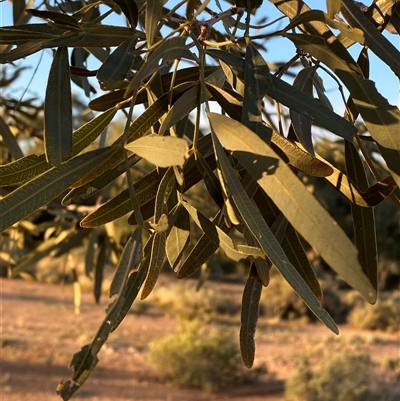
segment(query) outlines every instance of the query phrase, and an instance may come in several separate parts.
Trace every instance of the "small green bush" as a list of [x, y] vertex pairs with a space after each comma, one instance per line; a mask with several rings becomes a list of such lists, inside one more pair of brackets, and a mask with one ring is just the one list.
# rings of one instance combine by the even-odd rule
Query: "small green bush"
[[397, 400], [397, 396], [390, 386], [379, 377], [373, 368], [373, 364], [368, 354], [360, 352], [354, 353], [343, 352], [337, 356], [328, 364], [317, 371], [313, 370], [308, 359], [304, 358], [300, 361], [297, 372], [294, 376], [288, 379], [286, 383], [285, 394], [285, 401], [392, 401]]
[[385, 330], [393, 332], [398, 332], [400, 328], [400, 293], [390, 295], [386, 300], [379, 299], [375, 305], [370, 305], [365, 302], [361, 305], [356, 306], [349, 315], [349, 323], [356, 327], [371, 330]]
[[237, 344], [233, 339], [230, 332], [221, 328], [211, 333], [209, 327], [202, 325], [197, 320], [183, 324], [176, 334], [168, 335], [151, 344], [148, 356], [150, 362], [157, 371], [168, 377], [179, 386], [199, 388], [207, 392], [215, 391], [224, 386], [238, 385], [246, 381], [254, 379], [258, 374], [263, 373], [261, 369], [249, 371], [243, 365]]

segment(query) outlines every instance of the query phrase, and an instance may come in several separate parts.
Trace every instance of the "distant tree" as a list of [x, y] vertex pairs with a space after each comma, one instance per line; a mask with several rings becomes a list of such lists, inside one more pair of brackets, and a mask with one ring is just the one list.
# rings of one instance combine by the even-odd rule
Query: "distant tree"
[[[7, 66], [1, 83], [4, 89], [1, 121], [2, 147], [0, 173], [0, 228], [5, 246], [15, 245], [16, 235], [29, 232], [40, 240], [34, 251], [18, 262], [3, 252], [15, 277], [44, 255], [67, 253], [87, 236], [87, 272], [94, 271], [97, 299], [105, 260], [111, 252], [120, 256], [109, 294], [115, 297], [93, 341], [72, 357], [73, 379], [60, 383], [57, 390], [64, 400], [69, 400], [98, 364], [97, 355], [110, 333], [118, 327], [140, 291], [142, 300], [151, 293], [166, 259], [180, 280], [194, 274], [220, 247], [231, 260], [250, 259], [249, 276], [244, 288], [241, 317], [240, 344], [244, 365], [252, 367], [255, 351], [254, 337], [262, 288], [268, 286], [270, 266], [274, 265], [312, 311], [333, 333], [339, 333], [334, 320], [320, 305], [322, 291], [299, 238], [303, 239], [349, 284], [373, 304], [377, 295], [377, 250], [373, 207], [387, 198], [399, 209], [398, 187], [400, 183], [400, 111], [378, 92], [374, 82], [369, 79], [369, 55], [371, 51], [400, 78], [400, 53], [381, 33], [387, 26], [394, 35], [400, 33], [400, 9], [398, 0], [377, 0], [369, 7], [351, 0], [327, 0], [327, 13], [309, 8], [302, 0], [246, 0], [233, 5], [225, 2], [114, 0], [96, 1], [44, 0], [37, 9], [26, 8], [25, 0], [13, 0], [14, 25], [0, 28], [1, 62]], [[13, 84], [24, 69], [14, 67], [15, 61], [52, 48], [54, 56], [46, 85], [44, 109], [33, 100], [13, 98]], [[350, 206], [354, 228], [354, 244], [303, 182], [310, 176], [329, 183]], [[315, 152], [312, 131], [316, 125], [344, 139], [343, 171]], [[96, 116], [74, 129], [71, 80], [89, 96], [95, 79], [105, 93], [87, 103]], [[267, 38], [280, 37], [295, 44], [297, 50], [292, 59], [280, 65], [263, 60], [262, 52]], [[335, 113], [318, 72], [324, 71], [349, 92], [343, 117]], [[187, 191], [200, 181], [219, 211], [213, 216], [206, 215], [187, 200]], [[129, 213], [130, 235], [121, 253], [114, 238], [103, 226]], [[122, 176], [126, 177], [121, 192], [85, 205], [85, 200]], [[117, 139], [111, 140], [105, 130], [120, 110], [126, 125]], [[282, 30], [264, 22], [269, 9], [276, 6], [287, 20]], [[133, 176], [131, 167], [144, 159], [156, 168], [141, 178]], [[21, 142], [27, 138], [44, 147], [44, 154], [26, 154]], [[114, 13], [125, 15], [127, 26], [105, 25], [102, 20]], [[355, 61], [347, 49], [355, 43], [362, 44], [359, 58]], [[205, 109], [209, 130], [200, 129], [201, 110]], [[281, 79], [284, 74], [296, 74], [292, 85]], [[233, 229], [242, 236], [240, 244], [232, 240]], [[89, 61], [95, 59], [100, 67], [90, 70]], [[291, 122], [287, 130], [283, 128], [282, 118]], [[44, 20], [40, 23], [30, 23], [31, 16]], [[94, 244], [100, 249], [93, 262]], [[37, 124], [42, 115], [44, 128]]]

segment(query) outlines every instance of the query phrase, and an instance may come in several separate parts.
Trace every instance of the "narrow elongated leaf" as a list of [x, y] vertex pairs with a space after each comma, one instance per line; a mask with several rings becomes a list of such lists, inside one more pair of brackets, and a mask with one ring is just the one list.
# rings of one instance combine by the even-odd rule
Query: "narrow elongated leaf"
[[72, 105], [70, 75], [70, 71], [68, 59], [68, 48], [62, 47], [57, 49], [51, 67], [48, 80], [45, 99], [45, 149], [47, 162], [58, 167], [61, 166], [62, 161], [72, 155]]
[[153, 74], [159, 65], [160, 60], [167, 61], [171, 61], [178, 58], [194, 59], [192, 54], [185, 45], [186, 37], [180, 36], [165, 40], [152, 51], [146, 61], [144, 62], [135, 75], [127, 88], [125, 94], [127, 95], [131, 93], [135, 88], [139, 87], [143, 80]]
[[[294, 130], [299, 141], [310, 154], [314, 157], [314, 148], [313, 146], [311, 128], [312, 124], [311, 119], [291, 109], [290, 114]], [[312, 98], [313, 92], [313, 80], [317, 67], [315, 66], [313, 67], [309, 67], [302, 70], [298, 73], [292, 85]]]
[[343, 9], [346, 10], [347, 14], [351, 16], [351, 21], [348, 21], [352, 26], [361, 29], [365, 36], [367, 46], [383, 61], [389, 66], [396, 75], [400, 78], [400, 51], [380, 33], [371, 22], [354, 3], [353, 1], [343, 0], [342, 5]]
[[177, 269], [182, 258], [183, 252], [188, 245], [190, 241], [190, 222], [189, 215], [185, 208], [180, 204], [176, 210], [174, 220], [174, 224], [171, 229], [166, 240], [166, 254], [171, 267], [175, 270]]
[[253, 367], [255, 352], [255, 343], [254, 339], [259, 313], [259, 305], [262, 289], [262, 285], [258, 277], [256, 268], [253, 265], [250, 270], [249, 275], [244, 288], [242, 299], [241, 317], [240, 340], [240, 347], [242, 359], [246, 367], [249, 368]]
[[[87, 216], [80, 222], [81, 226], [86, 228], [100, 226], [121, 217], [132, 210], [132, 206], [130, 198], [129, 189], [125, 189], [125, 190], [98, 208], [98, 209]], [[134, 190], [139, 206], [145, 205], [149, 200], [154, 199], [157, 193], [158, 186], [161, 178], [156, 170], [154, 170], [134, 184]]]
[[104, 83], [108, 85], [111, 85], [118, 81], [124, 80], [130, 70], [134, 60], [134, 52], [138, 37], [134, 34], [132, 37], [125, 41], [118, 47], [114, 50], [100, 68], [97, 73], [97, 77], [99, 81]]
[[[8, 164], [0, 166], [0, 186], [12, 185], [24, 182], [50, 169], [52, 165], [46, 162], [45, 154], [39, 156], [32, 154]], [[96, 117], [73, 132], [73, 144], [72, 151], [73, 155], [78, 154], [97, 138], [113, 118], [118, 109], [114, 108]]]
[[[298, 294], [311, 310], [329, 329], [338, 335], [338, 329], [335, 323], [329, 314], [321, 306], [318, 300], [294, 267], [290, 263], [277, 240], [247, 195], [236, 176], [225, 154], [221, 145], [215, 136], [214, 143], [214, 149], [225, 178], [230, 188], [233, 199], [243, 219], [244, 223], [256, 239], [267, 256], [276, 266], [287, 281]], [[222, 127], [218, 124], [216, 116], [223, 117], [213, 113], [208, 113], [212, 128], [212, 135], [214, 135], [215, 130], [219, 131]], [[247, 128], [245, 132], [251, 132]], [[227, 134], [232, 134], [232, 130]], [[257, 136], [253, 132], [252, 136]], [[229, 120], [225, 116], [224, 119]], [[240, 126], [244, 127], [241, 123]]]
[[126, 0], [112, 0], [119, 6], [129, 22], [132, 28], [136, 27], [138, 20], [138, 8], [135, 2], [136, 1]]
[[131, 235], [126, 243], [117, 267], [112, 281], [110, 285], [109, 294], [110, 298], [114, 295], [119, 293], [124, 290], [126, 282], [130, 273], [135, 269], [143, 257], [142, 252], [142, 230], [139, 226]]
[[296, 232], [293, 227], [289, 224], [286, 230], [285, 236], [282, 243], [282, 247], [288, 257], [289, 260], [299, 273], [318, 299], [321, 300], [322, 298], [322, 291], [319, 282], [311, 265], [308, 259], [305, 251], [298, 237]]
[[189, 156], [188, 151], [188, 144], [186, 140], [182, 138], [163, 136], [146, 136], [138, 139], [124, 146], [126, 149], [144, 158], [159, 167], [181, 166], [182, 167]]
[[[333, 174], [333, 168], [322, 160], [312, 156], [299, 147], [293, 142], [274, 131], [273, 130], [271, 145], [272, 149], [279, 154], [283, 158], [287, 157], [288, 163], [297, 169], [309, 175], [319, 177], [326, 177]], [[282, 150], [284, 153], [282, 156]]]
[[262, 107], [262, 100], [264, 96], [269, 90], [272, 82], [268, 66], [264, 59], [250, 40], [246, 41], [247, 46], [246, 50], [244, 72], [244, 80], [245, 84], [242, 115], [241, 119], [242, 123], [262, 137], [269, 143], [272, 132], [262, 125], [261, 109]]
[[[209, 113], [209, 118], [214, 131], [227, 149], [232, 151], [234, 155], [269, 196], [297, 231], [310, 243], [332, 268], [338, 272], [346, 282], [361, 292], [368, 301], [373, 303], [376, 299], [376, 292], [369, 282], [357, 260], [357, 251], [351, 242], [327, 212], [307, 190], [299, 180], [272, 149], [249, 130], [240, 123], [226, 117], [213, 113]], [[299, 282], [293, 282], [293, 272], [289, 266], [286, 270], [290, 276], [288, 280], [296, 291], [305, 290], [304, 296], [310, 300], [315, 298], [308, 297], [306, 285], [302, 279], [300, 283], [304, 283], [299, 289]], [[279, 244], [271, 250], [269, 242], [262, 247], [270, 258], [275, 254], [275, 250], [280, 248]], [[278, 259], [286, 260], [286, 257], [282, 251], [283, 257], [277, 255], [273, 261], [278, 268], [283, 263]], [[247, 214], [248, 201], [238, 209]], [[314, 312], [318, 312], [318, 303], [313, 303]], [[252, 231], [256, 238], [260, 239], [260, 233], [254, 234], [254, 226]], [[238, 197], [238, 202], [242, 202], [242, 196]], [[281, 267], [285, 268], [289, 262]]]
[[148, 297], [153, 289], [158, 279], [165, 257], [166, 252], [165, 250], [166, 236], [166, 232], [160, 232], [155, 234], [151, 252], [150, 263], [148, 273], [142, 289], [141, 296], [142, 300]]
[[18, 159], [24, 157], [24, 154], [21, 149], [18, 143], [18, 142], [8, 126], [5, 122], [3, 118], [3, 117], [0, 116], [0, 132], [4, 144], [8, 149], [10, 153], [14, 159]]
[[[369, 279], [373, 287], [377, 290], [378, 282], [378, 256], [374, 212], [372, 207], [368, 208], [361, 207], [352, 203], [351, 208], [353, 220], [355, 240], [355, 244], [359, 252], [358, 259], [365, 273]], [[349, 178], [357, 184], [360, 189], [368, 189], [368, 182], [361, 158], [355, 147], [352, 143], [345, 143], [345, 148], [346, 168]]]
[[42, 41], [48, 39], [56, 39], [58, 35], [44, 32], [37, 32], [27, 31], [18, 27], [4, 27], [0, 29], [0, 44], [15, 44], [36, 41]]
[[31, 15], [39, 18], [52, 20], [55, 23], [66, 26], [72, 29], [80, 29], [80, 25], [76, 19], [66, 14], [45, 10], [29, 9], [25, 9], [26, 12]]
[[154, 0], [152, 1], [147, 1], [146, 4], [145, 21], [145, 25], [148, 47], [150, 47], [155, 43], [154, 39], [158, 29], [158, 25], [160, 21], [162, 12], [163, 4], [163, 0]]
[[73, 142], [72, 153], [75, 155], [79, 153], [90, 145], [106, 128], [112, 120], [118, 110], [118, 107], [113, 107], [89, 121], [73, 132]]
[[108, 249], [107, 250], [108, 241], [105, 235], [100, 235], [98, 243], [99, 250], [94, 268], [94, 279], [93, 292], [96, 304], [99, 304], [102, 292], [102, 288], [104, 273], [104, 269], [106, 261]]
[[199, 85], [195, 85], [195, 86], [186, 91], [174, 104], [170, 109], [162, 122], [159, 132], [160, 135], [162, 135], [171, 127], [176, 124], [193, 110], [196, 108], [197, 104], [198, 97], [198, 93], [200, 89]]
[[0, 231], [2, 231], [18, 221], [24, 218], [59, 195], [71, 185], [95, 166], [105, 157], [110, 153], [113, 152], [113, 148], [103, 148], [77, 156], [64, 163], [58, 168], [54, 167], [15, 190], [11, 193], [0, 200]]

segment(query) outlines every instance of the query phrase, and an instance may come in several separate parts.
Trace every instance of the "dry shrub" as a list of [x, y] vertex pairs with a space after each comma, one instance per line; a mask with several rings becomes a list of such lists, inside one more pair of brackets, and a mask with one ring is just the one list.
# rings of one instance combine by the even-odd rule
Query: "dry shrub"
[[399, 331], [400, 327], [400, 293], [393, 293], [386, 299], [379, 299], [375, 305], [371, 305], [364, 302], [356, 306], [349, 315], [349, 322], [354, 326], [362, 329], [375, 330], [379, 330], [395, 332]]
[[202, 325], [197, 320], [183, 324], [177, 333], [165, 336], [151, 344], [148, 356], [150, 362], [157, 371], [166, 376], [179, 386], [198, 388], [208, 392], [215, 391], [224, 386], [238, 385], [246, 381], [253, 380], [261, 373], [265, 372], [261, 369], [255, 369], [248, 371], [243, 365], [237, 344], [233, 339], [231, 333], [225, 328], [221, 328], [210, 331], [210, 327]]
[[218, 314], [229, 313], [234, 313], [240, 311], [240, 306], [235, 304], [234, 301], [227, 296], [214, 290], [204, 287], [197, 291], [194, 286], [184, 282], [180, 282], [156, 288], [151, 297], [152, 301], [160, 306], [166, 311], [173, 314], [177, 318], [188, 320], [199, 319], [207, 320]]
[[354, 353], [349, 353], [344, 351], [319, 370], [313, 370], [309, 361], [307, 358], [302, 358], [298, 366], [297, 373], [292, 377], [287, 380], [285, 391], [285, 401], [394, 401], [398, 399], [393, 389], [388, 382], [384, 381], [382, 376], [378, 375], [368, 354], [362, 352]]

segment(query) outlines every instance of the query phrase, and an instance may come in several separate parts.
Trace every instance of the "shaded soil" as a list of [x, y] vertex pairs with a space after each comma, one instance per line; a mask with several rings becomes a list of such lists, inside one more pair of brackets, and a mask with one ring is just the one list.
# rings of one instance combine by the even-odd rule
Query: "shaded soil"
[[[268, 372], [255, 383], [238, 387], [223, 389], [216, 393], [210, 394], [196, 390], [176, 388], [167, 380], [154, 372], [146, 361], [146, 350], [151, 341], [176, 330], [178, 323], [172, 316], [167, 316], [156, 311], [150, 310], [143, 314], [129, 314], [103, 348], [99, 355], [100, 362], [93, 374], [75, 396], [74, 400], [99, 401], [147, 400], [152, 401], [222, 400], [245, 401], [283, 401], [284, 381], [294, 372], [297, 358], [307, 349], [311, 349], [319, 359], [326, 351], [335, 352], [345, 345], [351, 348], [360, 343], [378, 362], [399, 354], [399, 336], [382, 333], [368, 333], [342, 327], [340, 336], [336, 337], [321, 325], [287, 324], [271, 324], [261, 320], [258, 327], [256, 358], [255, 365], [266, 364]], [[73, 288], [27, 281], [2, 279], [0, 283], [1, 293], [1, 364], [2, 372], [0, 393], [2, 401], [61, 400], [54, 392], [61, 379], [68, 380], [72, 374], [68, 366], [73, 354], [90, 341], [104, 317], [104, 311], [110, 301], [104, 295], [99, 305], [95, 305], [91, 293], [83, 293], [80, 315], [74, 313]], [[241, 285], [212, 283], [221, 290], [239, 294], [242, 289]], [[221, 323], [231, 326], [238, 333], [240, 323], [238, 315]]]

